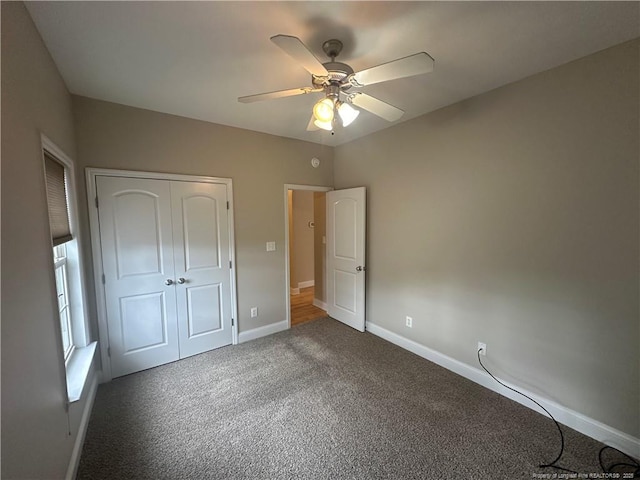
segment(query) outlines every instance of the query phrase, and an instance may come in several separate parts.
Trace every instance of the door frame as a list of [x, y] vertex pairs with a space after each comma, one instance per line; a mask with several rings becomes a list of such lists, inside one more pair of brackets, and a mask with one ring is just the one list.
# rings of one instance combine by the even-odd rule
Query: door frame
[[[289, 239], [289, 217], [288, 192], [290, 190], [301, 190], [322, 192], [326, 192], [334, 190], [334, 187], [307, 185], [291, 184], [284, 184], [284, 198], [285, 238], [284, 242], [285, 250], [285, 297], [286, 315], [287, 329], [291, 329], [291, 318], [290, 303], [291, 299], [290, 286], [290, 262]], [[323, 277], [326, 286], [326, 267]]]
[[85, 171], [87, 198], [92, 254], [92, 262], [94, 286], [98, 324], [98, 342], [102, 365], [100, 382], [107, 382], [113, 380], [110, 359], [108, 352], [109, 342], [106, 308], [106, 297], [102, 281], [103, 277], [102, 256], [97, 199], [96, 176], [102, 176], [121, 177], [206, 183], [226, 184], [229, 206], [228, 214], [229, 231], [230, 259], [232, 263], [231, 274], [231, 313], [233, 321], [232, 330], [232, 345], [238, 344], [237, 290], [234, 223], [234, 208], [232, 179], [227, 178], [151, 172], [96, 168], [88, 167]]

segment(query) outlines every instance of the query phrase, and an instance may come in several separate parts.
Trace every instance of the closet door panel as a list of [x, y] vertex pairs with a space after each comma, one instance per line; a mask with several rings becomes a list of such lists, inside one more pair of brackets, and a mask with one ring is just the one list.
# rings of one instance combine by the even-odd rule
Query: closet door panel
[[179, 359], [179, 354], [175, 287], [165, 283], [174, 278], [172, 224], [170, 184], [166, 181], [118, 177], [98, 176], [96, 181], [99, 203], [99, 215], [106, 309], [112, 372], [113, 378], [173, 361]]
[[174, 248], [177, 306], [179, 321], [179, 341], [181, 357], [193, 355], [232, 343], [231, 308], [231, 277], [227, 188], [224, 184], [182, 182], [172, 182], [171, 186]]

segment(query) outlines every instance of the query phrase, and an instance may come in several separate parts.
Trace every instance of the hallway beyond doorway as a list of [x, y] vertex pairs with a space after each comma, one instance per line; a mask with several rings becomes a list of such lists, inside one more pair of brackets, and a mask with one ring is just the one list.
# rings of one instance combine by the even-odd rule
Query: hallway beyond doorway
[[291, 325], [292, 327], [303, 323], [325, 317], [327, 315], [325, 311], [313, 305], [314, 295], [314, 287], [309, 287], [305, 288], [301, 288], [299, 294], [295, 295], [291, 295]]

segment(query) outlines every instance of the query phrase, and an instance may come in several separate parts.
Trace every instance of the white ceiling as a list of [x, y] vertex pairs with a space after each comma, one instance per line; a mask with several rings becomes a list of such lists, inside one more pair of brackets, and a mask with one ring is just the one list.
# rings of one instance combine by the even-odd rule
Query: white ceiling
[[27, 2], [27, 7], [70, 91], [74, 94], [277, 135], [335, 146], [392, 125], [366, 111], [350, 126], [334, 133], [305, 131], [317, 93], [250, 104], [239, 104], [236, 97], [310, 85], [310, 75], [268, 39], [277, 33], [298, 36], [322, 62], [329, 60], [320, 49], [324, 40], [338, 37], [346, 46], [337, 60], [350, 64], [356, 71], [425, 50], [436, 60], [434, 73], [368, 86], [363, 91], [406, 111], [400, 122], [640, 36], [640, 2], [332, 2], [71, 2]]

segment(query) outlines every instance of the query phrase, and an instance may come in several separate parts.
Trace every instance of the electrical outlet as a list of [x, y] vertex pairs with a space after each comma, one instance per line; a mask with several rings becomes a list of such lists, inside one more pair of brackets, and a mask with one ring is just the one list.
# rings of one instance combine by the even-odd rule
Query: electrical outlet
[[266, 242], [266, 251], [270, 252], [272, 251], [276, 251], [276, 242], [272, 241], [268, 241], [270, 242]]
[[252, 307], [250, 311], [250, 314], [252, 318], [254, 318], [258, 316], [258, 307]]
[[480, 352], [480, 355], [486, 356], [487, 348], [486, 344], [481, 342], [478, 342], [478, 346], [477, 350], [481, 351]]
[[412, 317], [408, 316], [406, 316], [406, 325], [408, 328], [412, 328], [412, 321], [413, 321]]

